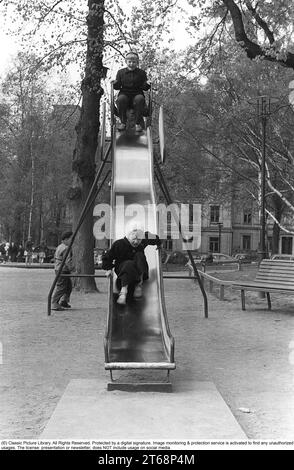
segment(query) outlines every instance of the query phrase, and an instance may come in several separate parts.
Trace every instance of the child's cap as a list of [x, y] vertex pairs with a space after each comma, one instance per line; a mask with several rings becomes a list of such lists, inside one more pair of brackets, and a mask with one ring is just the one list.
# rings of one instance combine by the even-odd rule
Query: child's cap
[[71, 237], [73, 234], [73, 232], [71, 231], [68, 231], [64, 232], [61, 236], [61, 240], [67, 239]]

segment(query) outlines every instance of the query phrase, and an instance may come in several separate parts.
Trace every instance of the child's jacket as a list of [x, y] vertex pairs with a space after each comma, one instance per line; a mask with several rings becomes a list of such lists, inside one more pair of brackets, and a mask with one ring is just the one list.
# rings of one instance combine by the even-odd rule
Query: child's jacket
[[[133, 260], [137, 252], [143, 252], [147, 245], [154, 245], [161, 246], [161, 241], [158, 236], [153, 234], [149, 232], [145, 232], [145, 237], [137, 247], [133, 247], [130, 243], [126, 237], [116, 240], [108, 251], [103, 255], [102, 262], [102, 268], [106, 270], [110, 270], [114, 267], [116, 272], [118, 269], [120, 264], [125, 261], [129, 260]], [[113, 266], [113, 261], [115, 263]]]

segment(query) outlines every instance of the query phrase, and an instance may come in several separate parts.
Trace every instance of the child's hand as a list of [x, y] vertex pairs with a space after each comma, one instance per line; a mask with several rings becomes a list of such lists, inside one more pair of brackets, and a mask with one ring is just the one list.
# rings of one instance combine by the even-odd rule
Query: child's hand
[[105, 272], [105, 275], [108, 279], [112, 274], [112, 270], [108, 270]]

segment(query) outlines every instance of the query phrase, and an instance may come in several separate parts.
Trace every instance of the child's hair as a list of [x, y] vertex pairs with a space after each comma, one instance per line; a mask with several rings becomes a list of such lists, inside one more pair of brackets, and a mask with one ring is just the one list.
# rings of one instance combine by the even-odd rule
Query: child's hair
[[143, 224], [140, 223], [132, 220], [126, 224], [126, 228], [125, 232], [127, 236], [132, 232], [136, 231], [142, 233], [143, 236], [144, 232], [144, 228]]
[[137, 60], [139, 60], [139, 56], [137, 52], [133, 51], [129, 51], [126, 55], [125, 57], [127, 60], [128, 56], [133, 55], [131, 56], [136, 56]]

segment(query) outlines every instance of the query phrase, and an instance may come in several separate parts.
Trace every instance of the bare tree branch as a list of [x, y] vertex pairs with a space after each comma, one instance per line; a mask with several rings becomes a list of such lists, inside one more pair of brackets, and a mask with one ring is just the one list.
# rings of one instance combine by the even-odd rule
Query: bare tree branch
[[280, 229], [287, 233], [291, 235], [294, 235], [294, 232], [291, 231], [283, 226], [272, 213], [267, 209], [265, 209], [266, 212], [271, 218]]
[[44, 6], [49, 9], [47, 11], [43, 16], [42, 15], [39, 19], [39, 22], [43, 22], [46, 17], [54, 10], [57, 5], [58, 7], [58, 4], [62, 3], [63, 0], [59, 0], [51, 7], [47, 7], [47, 5]]
[[[109, 10], [105, 9], [105, 13], [109, 15], [112, 20], [117, 28], [119, 32], [124, 39], [126, 43], [130, 46], [130, 39], [128, 38], [127, 37], [126, 33], [124, 32], [119, 24], [112, 13]], [[112, 47], [115, 49], [115, 48], [113, 45]], [[122, 55], [121, 51], [120, 54]]]
[[286, 51], [283, 54], [282, 51], [275, 51], [276, 53], [274, 55], [272, 50], [268, 50], [262, 47], [258, 44], [249, 39], [246, 33], [243, 20], [242, 14], [239, 7], [234, 0], [221, 0], [230, 12], [233, 23], [235, 34], [236, 40], [239, 44], [246, 52], [248, 58], [253, 59], [258, 57], [262, 57], [267, 60], [273, 62], [278, 63], [283, 66], [294, 69], [294, 54], [290, 52]]
[[85, 42], [86, 44], [87, 39], [82, 39], [80, 40], [75, 40], [69, 41], [60, 45], [49, 52], [42, 57], [35, 65], [37, 67], [41, 65], [46, 59], [59, 50], [72, 44]]
[[268, 177], [267, 180], [268, 185], [273, 192], [278, 195], [288, 208], [289, 207], [294, 213], [294, 206], [289, 202], [287, 198], [285, 198], [283, 194], [278, 189], [274, 187], [270, 179]]
[[275, 42], [275, 41], [273, 32], [270, 29], [268, 25], [260, 16], [257, 12], [257, 7], [254, 8], [250, 1], [249, 0], [245, 0], [245, 3], [247, 8], [255, 19], [257, 23], [264, 31], [271, 45]]

